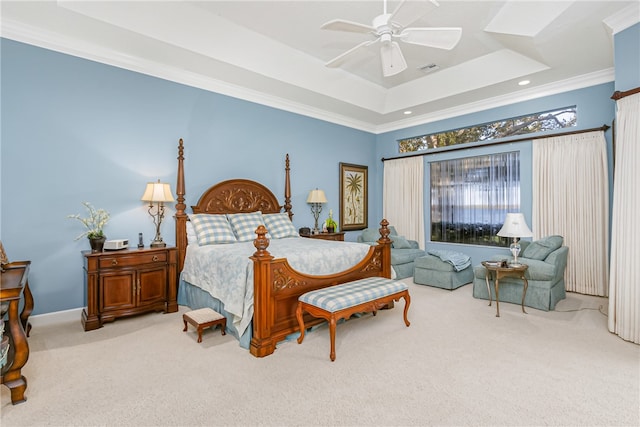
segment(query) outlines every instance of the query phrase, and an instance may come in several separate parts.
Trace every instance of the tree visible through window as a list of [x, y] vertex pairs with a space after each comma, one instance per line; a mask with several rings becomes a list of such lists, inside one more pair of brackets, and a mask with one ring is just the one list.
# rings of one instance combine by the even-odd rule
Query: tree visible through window
[[501, 138], [576, 126], [577, 119], [576, 106], [542, 112], [526, 116], [522, 116], [510, 119], [439, 133], [419, 136], [398, 141], [399, 153], [412, 152], [460, 144], [491, 140]]
[[510, 152], [451, 160], [430, 163], [431, 213], [431, 241], [499, 246], [509, 246], [509, 241], [496, 235], [502, 226], [507, 212], [520, 212], [520, 167], [519, 152]]

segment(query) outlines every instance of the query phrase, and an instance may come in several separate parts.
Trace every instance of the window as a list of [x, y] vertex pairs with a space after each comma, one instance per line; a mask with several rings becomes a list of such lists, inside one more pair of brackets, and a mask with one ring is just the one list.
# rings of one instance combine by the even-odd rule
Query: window
[[458, 243], [497, 246], [509, 246], [509, 240], [496, 235], [502, 225], [507, 212], [520, 212], [520, 167], [519, 152], [502, 153], [435, 162], [430, 164], [431, 200], [431, 241], [437, 242]]
[[440, 133], [419, 136], [398, 141], [399, 151], [401, 153], [418, 151], [460, 144], [491, 140], [532, 133], [559, 129], [576, 126], [577, 118], [576, 106], [572, 106], [509, 119]]

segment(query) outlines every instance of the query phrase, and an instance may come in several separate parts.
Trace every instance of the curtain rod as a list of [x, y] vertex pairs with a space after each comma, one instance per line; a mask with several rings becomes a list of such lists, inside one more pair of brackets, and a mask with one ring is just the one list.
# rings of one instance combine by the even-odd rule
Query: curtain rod
[[574, 131], [554, 133], [554, 134], [536, 136], [532, 137], [527, 137], [489, 142], [479, 145], [474, 145], [470, 146], [465, 144], [461, 144], [458, 146], [452, 146], [444, 147], [435, 151], [416, 153], [404, 156], [399, 156], [381, 159], [382, 162], [389, 160], [393, 160], [412, 157], [429, 155], [462, 150], [467, 149], [490, 146], [516, 142], [528, 141], [559, 136], [565, 136], [596, 131], [606, 131], [611, 127], [607, 125], [604, 125], [600, 127]]
[[615, 91], [611, 97], [611, 99], [616, 100], [616, 101], [623, 98], [640, 92], [640, 87], [637, 87], [637, 88], [626, 91]]

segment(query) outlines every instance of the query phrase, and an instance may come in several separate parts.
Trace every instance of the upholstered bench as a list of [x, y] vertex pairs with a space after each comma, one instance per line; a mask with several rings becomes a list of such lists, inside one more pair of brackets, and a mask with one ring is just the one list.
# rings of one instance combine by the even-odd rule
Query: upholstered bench
[[445, 251], [437, 252], [433, 252], [442, 254], [442, 258], [433, 254], [428, 254], [415, 260], [414, 278], [414, 282], [418, 284], [437, 287], [449, 290], [453, 290], [472, 282], [474, 278], [473, 270], [470, 261], [460, 263], [456, 266], [453, 262], [442, 260], [449, 258], [456, 260], [463, 260], [469, 258], [465, 255], [460, 253]]
[[355, 313], [366, 312], [371, 312], [375, 315], [377, 310], [394, 301], [404, 298], [405, 302], [404, 313], [404, 321], [407, 327], [410, 325], [407, 315], [410, 303], [410, 298], [407, 285], [402, 282], [380, 277], [372, 277], [358, 280], [305, 293], [299, 297], [296, 314], [300, 329], [299, 344], [303, 341], [305, 333], [303, 314], [304, 310], [314, 317], [325, 319], [329, 322], [330, 340], [331, 346], [330, 357], [331, 361], [335, 361], [335, 333], [336, 323], [341, 319], [346, 319]]
[[202, 333], [205, 328], [211, 327], [220, 324], [222, 336], [226, 334], [226, 319], [224, 316], [210, 308], [207, 307], [187, 312], [183, 314], [184, 329], [183, 330], [185, 333], [188, 329], [188, 323], [197, 328], [198, 336], [197, 342], [200, 343], [202, 340]]

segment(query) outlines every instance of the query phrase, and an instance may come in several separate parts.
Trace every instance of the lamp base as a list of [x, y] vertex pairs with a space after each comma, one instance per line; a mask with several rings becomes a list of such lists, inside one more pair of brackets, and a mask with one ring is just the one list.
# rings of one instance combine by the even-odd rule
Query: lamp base
[[155, 248], [166, 247], [166, 243], [163, 241], [158, 241], [154, 240], [150, 245], [151, 248]]

